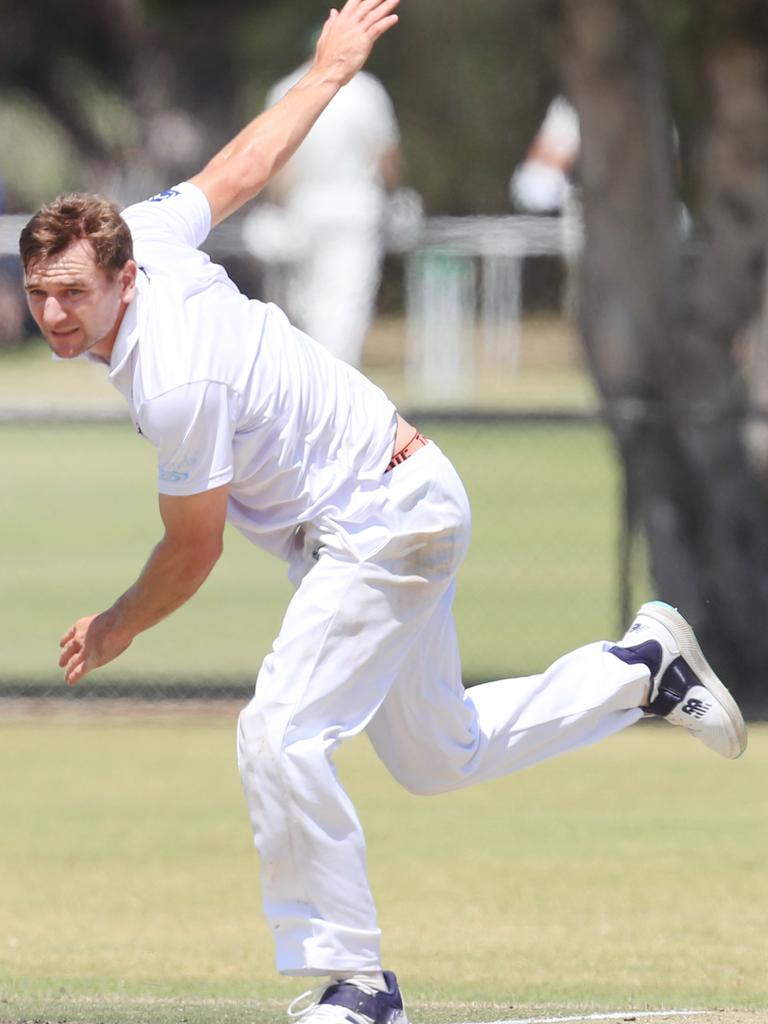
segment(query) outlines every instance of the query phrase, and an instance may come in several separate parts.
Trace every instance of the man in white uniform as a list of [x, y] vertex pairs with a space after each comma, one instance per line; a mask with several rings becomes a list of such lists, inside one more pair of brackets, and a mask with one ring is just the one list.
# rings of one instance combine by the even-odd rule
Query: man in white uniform
[[[354, 366], [360, 366], [365, 339], [373, 318], [384, 250], [383, 227], [387, 196], [397, 185], [400, 165], [398, 124], [391, 101], [381, 82], [363, 70], [341, 89], [326, 107], [287, 166], [270, 183], [269, 195], [283, 210], [282, 224], [291, 257], [286, 267], [287, 279], [285, 294], [288, 311], [295, 323], [334, 354]], [[308, 73], [309, 63], [279, 81], [268, 93], [267, 109], [273, 106]], [[258, 248], [261, 211], [256, 210], [246, 225], [246, 237], [252, 234]]]
[[530, 212], [539, 214], [562, 212], [566, 206], [571, 193], [571, 177], [579, 155], [581, 143], [579, 118], [575, 110], [565, 98], [558, 96], [550, 103], [543, 121], [523, 161], [515, 170], [510, 181], [510, 197], [513, 203]]
[[747, 742], [737, 705], [708, 666], [685, 620], [666, 604], [645, 604], [620, 644], [598, 641], [563, 657], [539, 676], [492, 682], [464, 691], [451, 607], [456, 573], [469, 541], [469, 507], [461, 482], [440, 449], [402, 421], [384, 394], [289, 323], [276, 307], [249, 300], [197, 248], [211, 228], [255, 194], [292, 152], [332, 95], [361, 67], [375, 39], [394, 24], [396, 0], [349, 0], [340, 13], [332, 12], [307, 75], [277, 104], [250, 124], [194, 178], [124, 212], [96, 196], [61, 196], [36, 214], [22, 233], [21, 250], [29, 307], [53, 351], [65, 359], [87, 354], [104, 362], [142, 435], [157, 447], [160, 508], [165, 531], [136, 581], [106, 611], [79, 619], [62, 637], [60, 665], [70, 686], [123, 652], [137, 635], [175, 610], [199, 588], [220, 555], [225, 521], [286, 561], [297, 588], [274, 646], [259, 671], [254, 698], [239, 716], [239, 764], [261, 864], [264, 907], [274, 935], [280, 972], [322, 978], [315, 998], [301, 1013], [306, 1023], [406, 1024], [397, 978], [381, 966], [379, 929], [366, 875], [364, 840], [357, 816], [334, 771], [333, 754], [341, 742], [365, 729], [381, 759], [399, 781], [416, 793], [436, 793], [500, 776], [610, 735], [650, 712], [682, 726], [720, 754], [735, 758]]

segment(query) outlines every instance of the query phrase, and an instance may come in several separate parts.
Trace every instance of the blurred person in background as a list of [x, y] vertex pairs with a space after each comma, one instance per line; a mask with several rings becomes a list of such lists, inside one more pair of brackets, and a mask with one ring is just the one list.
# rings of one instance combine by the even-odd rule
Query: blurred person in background
[[512, 204], [523, 213], [560, 217], [561, 241], [565, 278], [561, 301], [563, 310], [571, 319], [576, 320], [578, 305], [578, 268], [582, 242], [582, 211], [578, 190], [573, 183], [581, 147], [581, 137], [579, 117], [572, 105], [563, 96], [558, 96], [549, 104], [544, 118], [523, 160], [514, 171], [509, 182], [509, 194]]
[[575, 110], [565, 98], [558, 96], [550, 103], [543, 121], [521, 164], [516, 168], [510, 180], [509, 190], [512, 203], [523, 211], [538, 214], [558, 214], [564, 211], [572, 192], [572, 175], [579, 156], [581, 142], [579, 119]]
[[[281, 299], [295, 323], [339, 358], [356, 367], [361, 365], [364, 342], [373, 320], [384, 252], [384, 224], [388, 198], [399, 184], [401, 162], [398, 124], [393, 105], [381, 81], [363, 70], [341, 89], [327, 106], [287, 166], [271, 181], [268, 196], [280, 209], [280, 216], [267, 207], [257, 207], [246, 222], [245, 237], [253, 253], [268, 263], [275, 258], [285, 278], [281, 292], [277, 282], [268, 285], [267, 299]], [[306, 74], [310, 63], [306, 63], [276, 83], [268, 93], [266, 107], [271, 108]]]
[[[446, 455], [402, 418], [388, 398], [363, 375], [290, 324], [279, 307], [248, 299], [199, 248], [211, 229], [255, 196], [289, 158], [333, 96], [361, 68], [375, 40], [395, 23], [396, 0], [350, 0], [325, 23], [311, 68], [284, 97], [249, 124], [194, 177], [122, 212], [99, 196], [62, 196], [42, 208], [23, 229], [20, 244], [29, 306], [52, 351], [65, 359], [89, 355], [106, 366], [110, 381], [125, 397], [138, 434], [155, 446], [162, 535], [135, 582], [104, 611], [78, 619], [60, 640], [60, 665], [70, 686], [121, 655], [138, 636], [192, 598], [221, 556], [226, 522], [285, 562], [295, 588], [276, 641], [259, 669], [254, 696], [238, 718], [238, 762], [261, 868], [263, 906], [275, 943], [278, 970], [318, 985], [288, 1009], [305, 1024], [407, 1024], [397, 977], [382, 965], [381, 936], [367, 874], [365, 841], [359, 818], [337, 774], [334, 756], [340, 744], [365, 730], [380, 760], [404, 787], [426, 796], [493, 779], [612, 735], [651, 714], [667, 718], [725, 757], [739, 757], [747, 743], [740, 710], [707, 663], [682, 615], [660, 602], [645, 604], [620, 642], [598, 641], [569, 652], [537, 676], [491, 681], [465, 691], [453, 612], [456, 577], [470, 539], [470, 509], [462, 483]], [[396, 820], [381, 823], [393, 843], [405, 842]]]
[[[22, 342], [25, 331], [26, 309], [20, 290], [21, 272], [18, 258], [15, 254], [0, 252], [0, 348], [15, 348]], [[7, 195], [5, 183], [0, 177], [0, 217], [7, 212]]]
[[[566, 272], [563, 305], [565, 312], [575, 319], [578, 303], [578, 265], [583, 243], [582, 208], [577, 175], [582, 146], [580, 121], [576, 110], [564, 96], [556, 96], [549, 105], [544, 118], [522, 161], [515, 169], [509, 181], [510, 202], [521, 212], [537, 215], [559, 216], [561, 220], [562, 249]], [[691, 216], [682, 201], [679, 205], [679, 226], [682, 236], [687, 237], [692, 229]], [[676, 152], [680, 149], [677, 131], [673, 127], [673, 142]]]

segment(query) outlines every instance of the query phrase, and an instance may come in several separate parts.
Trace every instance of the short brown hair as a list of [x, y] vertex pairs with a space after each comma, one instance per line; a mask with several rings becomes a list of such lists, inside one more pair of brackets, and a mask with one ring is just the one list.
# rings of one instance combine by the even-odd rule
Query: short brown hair
[[24, 227], [20, 236], [20, 253], [23, 266], [26, 272], [32, 263], [57, 255], [79, 238], [90, 242], [93, 248], [97, 264], [111, 277], [133, 258], [132, 236], [116, 205], [100, 196], [86, 193], [72, 193], [58, 196], [39, 210]]

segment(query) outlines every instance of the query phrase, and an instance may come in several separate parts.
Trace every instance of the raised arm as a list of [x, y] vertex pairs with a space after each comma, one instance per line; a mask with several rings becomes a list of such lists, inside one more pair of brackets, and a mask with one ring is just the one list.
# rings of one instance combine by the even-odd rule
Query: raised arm
[[256, 195], [293, 154], [332, 98], [363, 66], [376, 40], [398, 21], [394, 11], [400, 0], [349, 0], [340, 11], [332, 9], [319, 38], [312, 67], [282, 99], [251, 122], [207, 164], [201, 172], [190, 180], [205, 193], [211, 207], [213, 225], [219, 223]]

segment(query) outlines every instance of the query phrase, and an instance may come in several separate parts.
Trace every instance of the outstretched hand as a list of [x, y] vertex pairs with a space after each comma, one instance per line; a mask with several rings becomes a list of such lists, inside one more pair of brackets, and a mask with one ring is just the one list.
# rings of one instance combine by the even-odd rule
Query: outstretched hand
[[365, 63], [376, 40], [385, 32], [397, 23], [398, 17], [393, 13], [400, 0], [348, 0], [341, 10], [332, 9], [318, 40], [315, 56], [315, 68], [331, 71], [343, 85], [348, 82]]
[[115, 659], [130, 645], [131, 638], [111, 626], [107, 612], [78, 619], [61, 638], [59, 644], [61, 651], [59, 666], [64, 669], [64, 678], [67, 685], [72, 686], [79, 682], [88, 672]]

